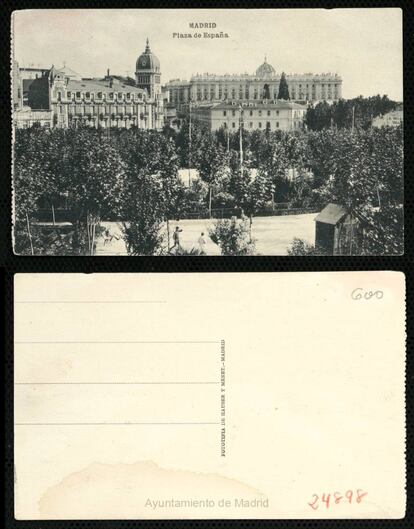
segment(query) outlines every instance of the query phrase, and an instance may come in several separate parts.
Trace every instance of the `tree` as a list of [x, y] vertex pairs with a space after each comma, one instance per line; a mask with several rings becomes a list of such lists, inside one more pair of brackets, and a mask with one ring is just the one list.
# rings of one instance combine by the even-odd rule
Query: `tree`
[[177, 197], [178, 207], [177, 216], [180, 217], [186, 218], [195, 211], [202, 211], [205, 209], [206, 199], [208, 192], [208, 186], [202, 179], [196, 179], [192, 181], [190, 186], [188, 187], [183, 184], [181, 184]]
[[308, 166], [312, 172], [314, 177], [314, 187], [318, 188], [327, 182], [335, 170], [335, 159], [332, 155], [336, 144], [338, 140], [338, 132], [334, 130], [322, 130], [317, 132], [309, 131], [306, 136], [306, 150], [307, 148], [306, 157]]
[[208, 185], [209, 195], [208, 208], [210, 217], [211, 219], [212, 195], [213, 188], [223, 176], [227, 169], [227, 159], [226, 152], [214, 136], [209, 133], [203, 135], [196, 158], [195, 165], [199, 171], [201, 179]]
[[15, 216], [16, 222], [23, 221], [38, 209], [38, 201], [43, 197], [57, 197], [61, 186], [59, 182], [62, 178], [61, 168], [56, 156], [61, 156], [64, 144], [61, 130], [47, 131], [43, 129], [16, 130], [16, 140], [14, 146], [14, 186]]
[[88, 128], [81, 128], [65, 131], [65, 140], [66, 150], [62, 157], [62, 165], [64, 173], [63, 189], [69, 192], [69, 206], [74, 217], [75, 231], [75, 244], [82, 247], [83, 231], [86, 227], [87, 254], [93, 255], [95, 247], [96, 228], [99, 224], [103, 215], [116, 211], [119, 207], [119, 199], [121, 182], [124, 174], [124, 165], [117, 149], [109, 139]]
[[290, 98], [287, 80], [286, 81], [286, 76], [284, 72], [282, 72], [280, 82], [279, 84], [278, 99], [289, 100]]
[[306, 156], [306, 136], [303, 134], [281, 133], [270, 133], [268, 140], [261, 144], [258, 156], [259, 162], [259, 173], [265, 177], [265, 197], [272, 197], [272, 202], [285, 202], [289, 201], [292, 193], [294, 184], [288, 178], [288, 172], [294, 170], [298, 176], [305, 176]]
[[383, 96], [378, 95], [366, 98], [362, 96], [348, 100], [343, 99], [333, 102], [331, 106], [325, 101], [321, 101], [314, 106], [312, 105], [308, 108], [305, 119], [308, 130], [320, 130], [333, 127], [341, 129], [344, 128], [350, 129], [354, 123], [354, 128], [367, 129], [371, 127], [372, 119], [377, 116], [389, 112], [397, 107], [397, 102], [391, 100], [385, 95]]
[[251, 233], [253, 218], [254, 214], [263, 207], [269, 195], [267, 174], [263, 169], [257, 170], [243, 166], [242, 170], [238, 170], [233, 173], [231, 191], [235, 198], [236, 203], [241, 209], [243, 215], [247, 215], [249, 219], [249, 228], [250, 242], [252, 239]]
[[190, 142], [189, 120], [185, 119], [175, 139], [176, 148], [180, 167], [194, 167], [197, 160], [197, 156], [200, 151], [199, 149], [202, 141], [203, 133], [200, 126], [197, 121], [192, 120], [191, 127], [191, 146]]
[[245, 220], [238, 221], [234, 216], [231, 220], [220, 220], [216, 221], [212, 228], [209, 229], [209, 235], [212, 241], [220, 247], [222, 255], [226, 256], [239, 255], [237, 256], [249, 255], [253, 255], [255, 251], [255, 246], [254, 241], [251, 240], [250, 231]]
[[326, 101], [322, 101], [316, 105], [316, 107], [311, 106], [306, 113], [305, 120], [308, 130], [321, 130], [326, 128], [330, 128], [332, 124], [332, 108]]
[[175, 143], [177, 137], [177, 133], [175, 129], [173, 128], [168, 124], [164, 125], [164, 126], [162, 131], [165, 136], [174, 140]]
[[[160, 199], [161, 193], [161, 185], [159, 179], [157, 178], [147, 170], [142, 168], [136, 173], [132, 180], [130, 172], [125, 186], [122, 198], [122, 203], [123, 218], [128, 220], [123, 221], [123, 233], [127, 249], [128, 255], [156, 255], [162, 253], [164, 242], [164, 238], [161, 232], [163, 217], [163, 205]], [[126, 196], [130, 193], [130, 201]]]
[[71, 214], [74, 229], [71, 252], [75, 254], [92, 254], [95, 246], [95, 231], [103, 213], [114, 209], [123, 168], [121, 160], [116, 150], [107, 139], [102, 137], [93, 129], [81, 128], [68, 130], [56, 129], [49, 131], [42, 129], [18, 131], [15, 144], [15, 170], [14, 174], [15, 196], [16, 229], [22, 233], [21, 227], [25, 224], [30, 239], [30, 219], [38, 211], [41, 204], [51, 208], [65, 195], [67, 204]]
[[120, 215], [123, 220], [123, 231], [126, 239], [128, 252], [134, 255], [151, 255], [163, 252], [164, 239], [160, 234], [161, 227], [163, 222], [167, 222], [167, 238], [169, 233], [169, 219], [177, 215], [179, 207], [179, 199], [182, 186], [178, 178], [178, 160], [175, 149], [175, 144], [171, 139], [156, 131], [148, 131], [136, 130], [134, 131], [125, 131], [118, 136], [117, 143], [125, 168], [120, 195]]
[[[359, 253], [374, 254], [401, 254], [403, 249], [403, 142], [402, 127], [394, 129], [371, 129], [367, 131], [358, 130], [353, 134], [344, 130], [336, 136], [336, 143], [333, 147], [331, 156], [335, 161], [330, 179], [320, 190], [326, 202], [332, 202], [342, 205], [350, 216], [349, 243], [346, 247], [346, 251], [351, 254]], [[357, 240], [362, 235], [361, 245]]]

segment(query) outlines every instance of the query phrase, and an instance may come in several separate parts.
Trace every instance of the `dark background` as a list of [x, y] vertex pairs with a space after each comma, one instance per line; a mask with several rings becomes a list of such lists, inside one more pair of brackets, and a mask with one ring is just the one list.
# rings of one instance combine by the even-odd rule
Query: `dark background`
[[[171, 528], [248, 528], [253, 527], [283, 529], [373, 528], [396, 529], [414, 528], [413, 483], [413, 388], [414, 376], [412, 352], [413, 337], [409, 327], [413, 317], [413, 265], [414, 261], [413, 186], [413, 119], [414, 57], [413, 48], [414, 26], [414, 0], [400, 1], [322, 1], [302, 0], [280, 1], [249, 1], [198, 2], [162, 0], [157, 2], [145, 0], [140, 2], [95, 0], [82, 2], [74, 0], [3, 0], [0, 10], [0, 33], [1, 51], [0, 84], [1, 95], [0, 112], [1, 133], [0, 156], [0, 287], [4, 300], [4, 317], [6, 328], [3, 341], [5, 376], [4, 396], [5, 418], [5, 491], [4, 528], [9, 529], [148, 529]], [[405, 159], [405, 255], [396, 257], [287, 257], [281, 256], [227, 257], [43, 257], [15, 256], [12, 251], [11, 228], [11, 124], [10, 81], [10, 17], [13, 10], [43, 8], [138, 8], [162, 7], [167, 8], [218, 8], [280, 8], [393, 7], [403, 8], [404, 52], [404, 123]], [[406, 273], [407, 289], [407, 364], [406, 370], [407, 470], [407, 516], [401, 520], [279, 520], [145, 521], [15, 521], [13, 514], [13, 360], [13, 274], [20, 272], [77, 272], [81, 273], [118, 272], [245, 272], [342, 271], [348, 270], [396, 270]]]

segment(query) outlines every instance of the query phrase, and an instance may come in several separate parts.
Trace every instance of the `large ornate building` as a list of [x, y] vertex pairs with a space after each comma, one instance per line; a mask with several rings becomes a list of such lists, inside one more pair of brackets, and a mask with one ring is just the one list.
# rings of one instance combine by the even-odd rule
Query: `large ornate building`
[[[264, 63], [260, 65], [254, 74], [218, 75], [206, 73], [193, 76], [190, 81], [172, 80], [165, 85], [164, 91], [171, 106], [178, 108], [185, 107], [190, 100], [195, 104], [208, 101], [235, 100], [258, 100], [269, 99], [276, 100], [278, 96], [279, 86], [281, 76], [265, 58]], [[321, 74], [290, 74], [286, 75], [290, 98], [294, 101], [303, 103], [322, 100], [335, 101], [341, 98], [342, 80], [338, 74], [327, 73]]]
[[303, 122], [306, 111], [306, 106], [289, 101], [275, 100], [264, 100], [260, 101], [250, 100], [241, 102], [231, 101], [225, 101], [213, 103], [206, 103], [193, 106], [191, 112], [192, 118], [196, 120], [204, 127], [211, 131], [216, 131], [222, 128], [231, 132], [236, 132], [241, 124], [243, 129], [250, 132], [254, 130], [271, 131], [281, 130], [282, 131], [291, 131], [303, 129]]
[[136, 62], [135, 80], [129, 77], [110, 75], [109, 70], [104, 78], [83, 78], [67, 67], [57, 69], [53, 66], [49, 69], [20, 68], [18, 74], [14, 74], [13, 81], [20, 85], [21, 102], [15, 103], [14, 119], [17, 127], [26, 127], [38, 123], [44, 126], [65, 128], [82, 124], [97, 128], [129, 128], [133, 126], [145, 129], [161, 129], [164, 123], [163, 101], [161, 95], [161, 73], [159, 60], [152, 52], [147, 38], [145, 51], [139, 56]]

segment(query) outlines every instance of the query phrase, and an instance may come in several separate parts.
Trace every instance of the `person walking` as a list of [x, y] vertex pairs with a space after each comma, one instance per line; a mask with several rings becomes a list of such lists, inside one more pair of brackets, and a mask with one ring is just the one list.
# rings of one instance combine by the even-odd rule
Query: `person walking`
[[180, 244], [180, 235], [179, 235], [183, 230], [177, 226], [176, 227], [173, 233], [173, 245], [170, 249], [170, 251], [171, 253], [174, 249], [174, 253], [176, 254], [182, 250], [182, 248]]
[[206, 255], [205, 247], [206, 245], [206, 241], [204, 237], [204, 232], [201, 232], [201, 234], [199, 238], [198, 239], [198, 243], [200, 255]]

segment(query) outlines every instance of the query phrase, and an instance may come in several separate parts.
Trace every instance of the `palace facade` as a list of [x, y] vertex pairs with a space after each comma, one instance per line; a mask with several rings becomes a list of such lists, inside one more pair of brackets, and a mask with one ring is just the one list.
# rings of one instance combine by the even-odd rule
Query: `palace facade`
[[109, 69], [103, 78], [83, 78], [67, 67], [58, 69], [53, 66], [49, 69], [33, 68], [18, 68], [13, 74], [13, 85], [20, 87], [13, 92], [17, 98], [14, 102], [14, 124], [19, 128], [32, 126], [35, 122], [43, 126], [65, 128], [82, 124], [97, 128], [129, 128], [133, 126], [144, 129], [161, 129], [164, 124], [163, 100], [161, 94], [161, 79], [160, 62], [152, 52], [147, 38], [146, 48], [136, 61], [135, 79], [110, 74]]
[[[178, 108], [185, 107], [191, 101], [195, 104], [208, 101], [235, 100], [241, 101], [250, 100], [277, 99], [281, 75], [269, 64], [265, 57], [264, 63], [258, 68], [254, 74], [221, 75], [209, 74], [198, 74], [192, 77], [189, 82], [177, 79], [169, 81], [163, 88], [170, 105]], [[304, 103], [312, 101], [314, 102], [324, 100], [330, 102], [336, 101], [342, 97], [342, 78], [337, 74], [328, 73], [318, 74], [307, 73], [309, 74], [286, 74], [290, 100]]]

